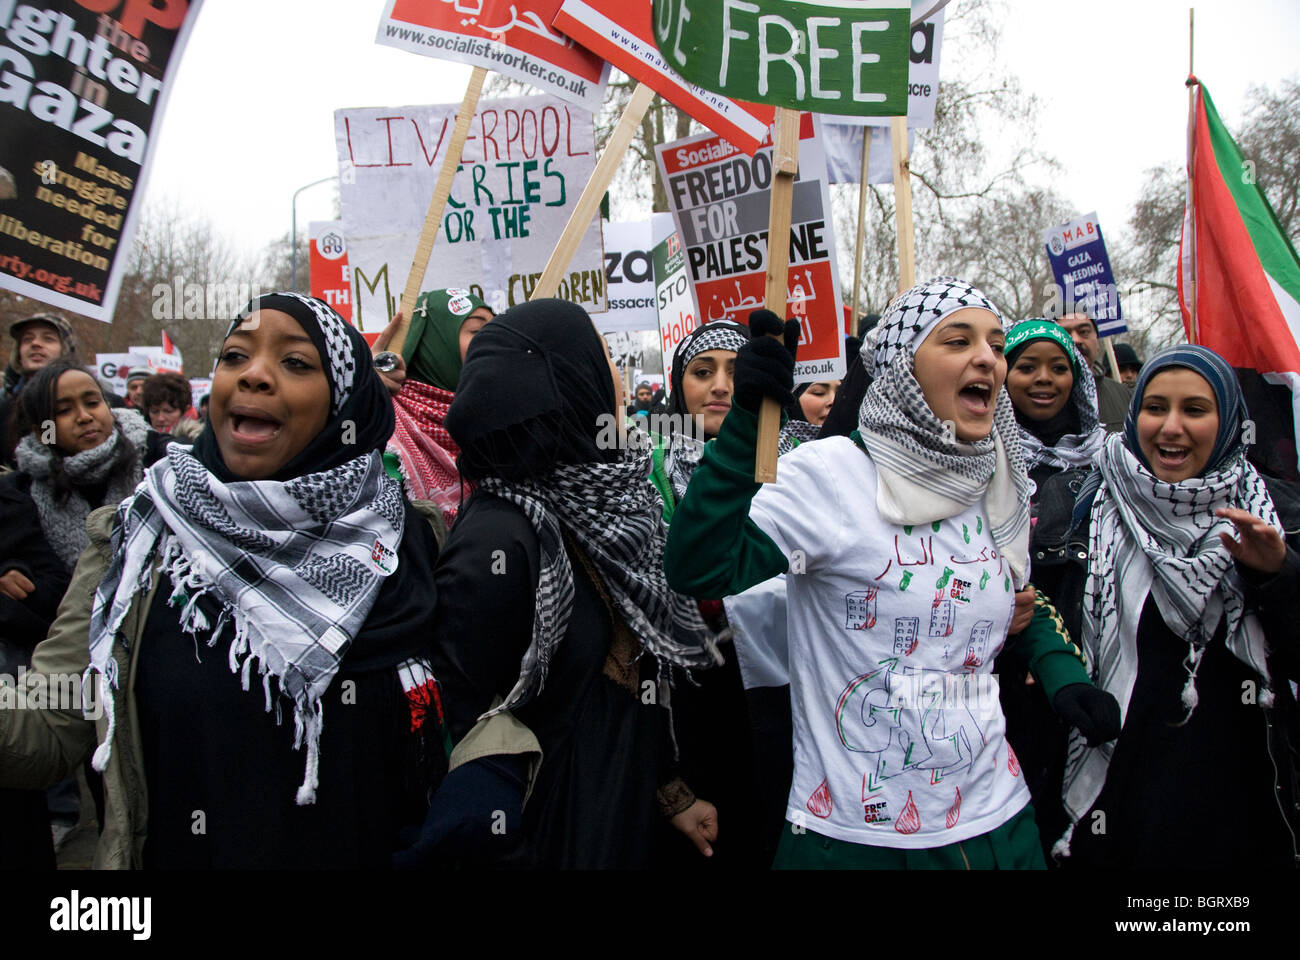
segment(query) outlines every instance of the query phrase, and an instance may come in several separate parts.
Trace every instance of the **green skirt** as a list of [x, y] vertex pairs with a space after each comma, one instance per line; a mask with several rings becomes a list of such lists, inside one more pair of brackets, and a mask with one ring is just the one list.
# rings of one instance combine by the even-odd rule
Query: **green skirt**
[[788, 823], [783, 831], [772, 869], [803, 870], [925, 870], [1046, 869], [1032, 806], [1027, 804], [1019, 813], [993, 831], [962, 841], [928, 849], [901, 849], [853, 843], [830, 838]]

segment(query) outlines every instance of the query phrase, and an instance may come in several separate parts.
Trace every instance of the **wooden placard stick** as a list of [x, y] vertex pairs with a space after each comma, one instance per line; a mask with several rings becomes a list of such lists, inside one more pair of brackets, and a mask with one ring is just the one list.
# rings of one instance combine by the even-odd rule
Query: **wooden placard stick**
[[400, 302], [400, 308], [403, 318], [388, 347], [391, 352], [401, 353], [411, 316], [417, 301], [455, 175], [460, 164], [466, 140], [488, 70], [483, 67], [474, 67], [458, 113], [451, 138], [417, 244], [413, 261]]
[[[788, 290], [788, 276], [793, 193], [798, 164], [801, 113], [796, 110], [778, 107], [774, 121], [773, 176], [770, 197], [767, 270], [764, 305], [782, 319], [786, 314]], [[759, 483], [774, 482], [777, 478], [777, 464], [781, 411], [780, 403], [770, 397], [765, 397], [760, 407], [754, 479]]]
[[1108, 377], [1114, 380], [1120, 381], [1118, 365], [1113, 345], [1113, 337], [1109, 336], [1102, 338], [1102, 340], [1109, 363]]
[[559, 285], [593, 218], [597, 213], [600, 203], [645, 115], [655, 95], [654, 89], [639, 81], [625, 109], [572, 213], [570, 218], [554, 250], [529, 299], [554, 297]]
[[899, 263], [899, 294], [909, 289], [915, 284], [914, 230], [913, 226], [907, 117], [891, 117], [890, 124], [892, 147]]
[[860, 283], [862, 271], [864, 251], [864, 233], [867, 189], [868, 185], [871, 137], [872, 127], [862, 127], [863, 137], [861, 172], [859, 190], [857, 224], [855, 243], [855, 260], [850, 334], [856, 336], [860, 317]]

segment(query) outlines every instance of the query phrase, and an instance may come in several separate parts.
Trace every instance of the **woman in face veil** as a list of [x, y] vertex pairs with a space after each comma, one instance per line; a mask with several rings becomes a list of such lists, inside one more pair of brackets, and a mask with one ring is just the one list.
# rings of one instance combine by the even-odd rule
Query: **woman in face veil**
[[[476, 335], [446, 425], [461, 448], [460, 469], [476, 486], [445, 546], [436, 574], [440, 599], [435, 660], [453, 743], [452, 771], [436, 798], [414, 859], [453, 855], [551, 867], [637, 867], [647, 865], [655, 816], [666, 815], [704, 851], [716, 836], [716, 814], [674, 775], [668, 708], [673, 676], [710, 662], [710, 635], [693, 601], [668, 589], [661, 564], [665, 538], [659, 499], [646, 481], [647, 457], [630, 453], [614, 428], [622, 419], [608, 355], [586, 312], [565, 300], [541, 300], [511, 308]], [[507, 810], [507, 833], [494, 835], [487, 825], [494, 809]], [[539, 750], [546, 760], [537, 771], [531, 763]]]

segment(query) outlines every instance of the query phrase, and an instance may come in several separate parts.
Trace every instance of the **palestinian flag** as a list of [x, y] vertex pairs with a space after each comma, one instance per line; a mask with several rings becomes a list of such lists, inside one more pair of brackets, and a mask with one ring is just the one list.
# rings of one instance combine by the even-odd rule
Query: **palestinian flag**
[[1261, 465], [1277, 475], [1297, 476], [1297, 426], [1300, 413], [1300, 260], [1253, 175], [1253, 169], [1229, 134], [1203, 85], [1196, 84], [1195, 109], [1189, 134], [1189, 186], [1181, 240], [1177, 289], [1187, 339], [1213, 349], [1237, 368], [1257, 431], [1255, 452]]

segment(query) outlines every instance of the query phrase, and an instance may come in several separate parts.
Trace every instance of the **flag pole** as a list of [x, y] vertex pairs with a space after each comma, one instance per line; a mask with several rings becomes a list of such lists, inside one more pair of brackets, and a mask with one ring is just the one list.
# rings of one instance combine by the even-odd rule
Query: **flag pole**
[[851, 320], [850, 335], [857, 336], [861, 309], [860, 284], [863, 265], [864, 243], [864, 226], [866, 206], [866, 196], [869, 172], [871, 127], [862, 127], [863, 137], [856, 232], [855, 239], [855, 260]]
[[1196, 88], [1198, 84], [1194, 74], [1194, 8], [1189, 8], [1189, 74], [1186, 82], [1189, 98], [1188, 121], [1188, 142], [1187, 147], [1189, 188], [1189, 230], [1190, 264], [1188, 285], [1189, 339], [1193, 345], [1199, 342], [1196, 287], [1197, 283], [1197, 269], [1195, 187], [1195, 144]]

